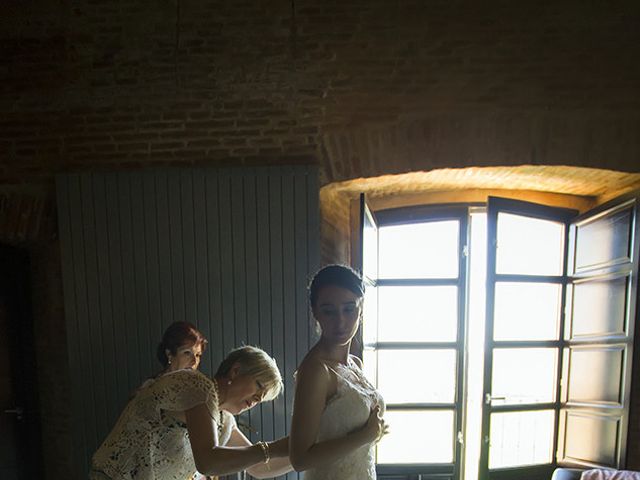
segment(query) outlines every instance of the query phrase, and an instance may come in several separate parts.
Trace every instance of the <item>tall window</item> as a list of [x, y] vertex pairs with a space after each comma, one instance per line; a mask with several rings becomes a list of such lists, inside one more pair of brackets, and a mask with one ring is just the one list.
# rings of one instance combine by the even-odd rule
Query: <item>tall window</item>
[[[613, 386], [601, 375], [599, 387], [589, 387], [585, 369], [616, 367], [623, 378], [630, 374], [629, 352], [632, 346], [635, 291], [631, 273], [638, 270], [637, 245], [633, 237], [636, 200], [578, 217], [571, 211], [500, 199], [491, 199], [488, 207], [428, 207], [377, 212], [375, 217], [362, 205], [362, 268], [367, 286], [363, 331], [363, 357], [366, 373], [377, 386], [387, 402], [386, 418], [392, 431], [376, 447], [380, 478], [406, 479], [432, 477], [470, 480], [498, 478], [545, 478], [559, 462], [621, 466], [628, 413], [628, 386], [621, 382]], [[615, 332], [592, 331], [588, 337], [575, 337], [587, 317], [589, 324], [610, 325], [604, 318], [630, 307], [626, 328], [621, 325]], [[601, 395], [613, 415], [606, 418], [620, 429], [610, 431], [595, 450], [579, 442], [584, 435], [604, 431]], [[579, 255], [597, 257], [601, 262], [581, 273]], [[603, 294], [588, 300], [590, 311], [583, 310], [585, 287]], [[612, 300], [604, 294], [619, 285], [627, 293]], [[587, 402], [572, 400], [568, 385], [576, 392], [593, 397]], [[607, 271], [614, 280], [590, 280]], [[608, 456], [599, 449], [614, 449]], [[584, 232], [594, 232], [589, 240]]]
[[377, 215], [383, 222], [377, 230], [370, 214], [365, 217], [363, 270], [368, 286], [365, 301], [364, 347], [363, 356], [366, 372], [379, 388], [387, 404], [386, 418], [394, 433], [382, 439], [377, 449], [377, 461], [382, 472], [395, 472], [400, 465], [402, 471], [453, 474], [458, 465], [462, 435], [462, 397], [464, 354], [464, 307], [466, 302], [467, 250], [467, 233], [468, 213], [466, 208], [430, 210], [428, 216], [418, 215], [409, 220], [385, 214]]

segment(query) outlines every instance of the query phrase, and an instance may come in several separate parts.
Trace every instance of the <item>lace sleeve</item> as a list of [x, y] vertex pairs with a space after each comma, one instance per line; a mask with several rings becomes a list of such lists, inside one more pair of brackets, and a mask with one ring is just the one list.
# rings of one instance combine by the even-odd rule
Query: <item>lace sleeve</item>
[[162, 409], [172, 411], [186, 411], [198, 405], [202, 404], [206, 405], [212, 418], [218, 410], [217, 399], [213, 382], [206, 376], [194, 370], [179, 370], [166, 375], [155, 384], [159, 407]]

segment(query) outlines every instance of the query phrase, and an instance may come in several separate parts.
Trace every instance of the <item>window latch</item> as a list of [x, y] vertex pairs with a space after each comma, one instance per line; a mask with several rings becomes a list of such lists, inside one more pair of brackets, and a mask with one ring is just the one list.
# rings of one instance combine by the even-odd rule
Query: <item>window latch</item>
[[502, 396], [493, 396], [489, 393], [485, 393], [485, 404], [487, 405], [491, 405], [493, 400], [494, 401], [506, 401], [506, 397]]

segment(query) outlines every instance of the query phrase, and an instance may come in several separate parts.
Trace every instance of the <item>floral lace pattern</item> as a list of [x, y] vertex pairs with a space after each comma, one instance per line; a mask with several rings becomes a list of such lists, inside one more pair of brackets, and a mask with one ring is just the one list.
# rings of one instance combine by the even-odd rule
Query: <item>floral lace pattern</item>
[[[340, 364], [329, 367], [336, 375], [337, 381], [337, 392], [329, 401], [323, 413], [317, 438], [318, 442], [340, 437], [363, 426], [368, 419], [371, 409], [378, 403], [384, 410], [384, 402], [381, 396], [366, 378], [360, 369], [350, 357], [347, 365]], [[363, 446], [344, 457], [324, 466], [308, 470], [304, 474], [304, 480], [376, 480], [375, 466], [374, 445], [370, 444]]]
[[[163, 376], [138, 391], [128, 404], [110, 433], [93, 457], [92, 469], [114, 480], [134, 479], [139, 480], [161, 479], [166, 480], [184, 480], [190, 478], [196, 470], [185, 423], [175, 419], [169, 412], [182, 412], [201, 404], [206, 405], [214, 421], [219, 418], [218, 401], [212, 379], [198, 372], [191, 370], [180, 370]], [[223, 412], [223, 426], [219, 440], [220, 445], [226, 444], [235, 425], [235, 418], [227, 412]]]

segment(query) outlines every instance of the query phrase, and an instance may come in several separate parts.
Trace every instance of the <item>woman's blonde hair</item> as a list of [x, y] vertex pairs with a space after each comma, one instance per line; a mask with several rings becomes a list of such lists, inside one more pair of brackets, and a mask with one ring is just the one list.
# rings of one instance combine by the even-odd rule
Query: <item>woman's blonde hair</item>
[[245, 346], [233, 349], [221, 363], [215, 375], [217, 377], [226, 377], [235, 363], [240, 364], [240, 374], [251, 376], [264, 387], [264, 401], [272, 400], [278, 396], [283, 388], [283, 384], [281, 375], [275, 360], [260, 348], [252, 346]]

